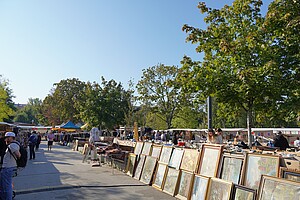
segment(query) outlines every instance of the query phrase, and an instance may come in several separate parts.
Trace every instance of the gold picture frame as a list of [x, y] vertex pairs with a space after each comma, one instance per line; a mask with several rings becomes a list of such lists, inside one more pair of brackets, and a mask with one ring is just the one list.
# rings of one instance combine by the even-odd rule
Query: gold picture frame
[[159, 160], [161, 163], [168, 164], [171, 156], [172, 155], [173, 147], [171, 146], [163, 146], [162, 149], [160, 156], [160, 159]]
[[181, 171], [178, 183], [178, 188], [175, 197], [179, 199], [184, 200], [190, 199], [191, 192], [193, 184], [194, 174], [193, 172], [185, 171], [186, 170], [181, 170]]
[[152, 149], [151, 154], [152, 157], [155, 157], [159, 160], [162, 148], [162, 146], [160, 145], [152, 145]]
[[199, 175], [195, 175], [194, 178], [193, 182], [192, 189], [190, 197], [191, 200], [205, 200], [207, 195], [208, 187], [210, 179], [210, 177], [207, 177]]
[[181, 164], [180, 167], [181, 170], [185, 170], [188, 171], [193, 172], [195, 173], [197, 169], [199, 164], [200, 154], [199, 150], [197, 149], [184, 149], [184, 151]]
[[228, 181], [223, 180], [218, 178], [211, 178], [209, 182], [209, 184], [206, 199], [209, 200], [221, 199], [224, 200], [230, 200], [233, 186], [233, 183]]
[[143, 169], [146, 158], [146, 155], [140, 155], [136, 163], [137, 163], [136, 166], [135, 170], [134, 175], [133, 177], [138, 180], [140, 180], [140, 179]]
[[280, 199], [280, 200], [287, 199], [294, 200], [299, 199], [300, 195], [300, 183], [298, 182], [288, 180], [270, 176], [264, 175], [262, 175], [258, 192], [258, 196], [257, 199], [259, 200]]
[[142, 173], [140, 179], [140, 181], [146, 184], [150, 185], [152, 180], [153, 174], [155, 170], [157, 159], [155, 157], [147, 156], [145, 161]]
[[245, 158], [244, 171], [242, 181], [242, 185], [243, 185], [252, 189], [258, 189], [260, 181], [261, 175], [268, 175], [278, 177], [279, 174], [280, 160], [279, 156], [270, 155], [264, 154], [257, 154], [247, 153]]
[[280, 167], [280, 178], [284, 178], [285, 179], [294, 181], [299, 182], [300, 182], [300, 170], [286, 168], [284, 167]]
[[133, 177], [135, 168], [136, 161], [137, 155], [133, 153], [129, 153], [127, 161], [126, 171], [129, 176]]
[[245, 159], [245, 156], [242, 154], [235, 154], [223, 153], [218, 172], [218, 178], [229, 181], [233, 182], [235, 184], [240, 184], [242, 180], [243, 172], [243, 167]]
[[156, 169], [155, 176], [154, 174], [153, 182], [152, 186], [157, 189], [160, 190], [162, 190], [164, 183], [166, 175], [167, 167], [168, 167], [167, 164], [165, 164], [158, 162]]
[[163, 192], [164, 192], [172, 196], [174, 196], [176, 191], [178, 180], [180, 172], [180, 171], [173, 168], [168, 167], [167, 170], [167, 172], [165, 180], [163, 187]]
[[235, 184], [234, 183], [232, 198], [232, 200], [256, 200], [256, 190], [254, 189], [249, 188], [241, 185]]
[[181, 163], [184, 151], [183, 149], [179, 148], [174, 148], [173, 152], [169, 161], [168, 166], [176, 169], [179, 170]]
[[205, 144], [203, 144], [202, 147], [201, 151], [200, 162], [198, 170], [198, 174], [205, 176], [212, 177], [217, 177], [219, 168], [220, 160], [222, 153], [223, 149], [223, 145]]
[[134, 150], [134, 154], [139, 155], [141, 154], [143, 149], [144, 143], [145, 142], [138, 142], [140, 141], [136, 142], [136, 144]]
[[144, 142], [143, 149], [142, 148], [142, 153], [141, 154], [148, 156], [152, 155], [151, 154], [152, 144], [151, 142]]

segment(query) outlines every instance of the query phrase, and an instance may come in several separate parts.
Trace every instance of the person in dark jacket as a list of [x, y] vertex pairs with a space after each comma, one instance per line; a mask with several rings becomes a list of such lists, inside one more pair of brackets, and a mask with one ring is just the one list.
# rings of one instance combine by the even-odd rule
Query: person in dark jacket
[[41, 143], [41, 136], [39, 132], [37, 135], [37, 139], [36, 143], [35, 150], [38, 151], [40, 143]]
[[279, 147], [281, 151], [282, 150], [286, 150], [286, 148], [289, 148], [289, 145], [287, 140], [283, 135], [281, 131], [280, 131], [278, 132], [277, 132], [275, 137], [274, 138], [274, 147]]

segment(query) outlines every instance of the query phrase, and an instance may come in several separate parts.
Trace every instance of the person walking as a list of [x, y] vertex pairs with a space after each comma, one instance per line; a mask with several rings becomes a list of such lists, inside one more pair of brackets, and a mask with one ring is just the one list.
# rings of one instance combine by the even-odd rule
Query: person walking
[[55, 136], [53, 132], [51, 132], [47, 135], [48, 145], [48, 152], [50, 150], [51, 151], [53, 144], [53, 143]]
[[38, 151], [40, 143], [41, 143], [41, 136], [39, 132], [37, 135], [37, 140], [35, 148], [36, 151]]
[[17, 168], [16, 158], [20, 158], [21, 154], [20, 153], [20, 148], [18, 144], [15, 139], [15, 133], [11, 132], [6, 132], [5, 137], [5, 141], [7, 145], [7, 148], [5, 154], [3, 158], [3, 162], [2, 167], [0, 173], [0, 199], [5, 200], [12, 200], [12, 195], [13, 191], [12, 184], [12, 178]]
[[283, 135], [281, 131], [277, 131], [279, 132], [276, 132], [276, 136], [274, 138], [274, 147], [279, 147], [281, 151], [282, 150], [286, 150], [286, 148], [289, 148], [289, 144], [287, 140]]
[[30, 153], [30, 157], [29, 160], [35, 159], [35, 148], [37, 141], [37, 136], [35, 131], [33, 131], [28, 140], [29, 149]]

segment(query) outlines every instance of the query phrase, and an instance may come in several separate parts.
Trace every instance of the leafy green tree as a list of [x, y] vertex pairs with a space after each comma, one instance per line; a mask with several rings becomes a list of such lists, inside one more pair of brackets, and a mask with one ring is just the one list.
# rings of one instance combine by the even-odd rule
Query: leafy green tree
[[28, 123], [32, 123], [37, 125], [42, 123], [44, 122], [44, 118], [42, 112], [42, 100], [41, 100], [38, 98], [29, 98], [27, 105], [16, 112], [16, 117], [15, 115], [14, 121], [19, 122]]
[[3, 79], [1, 75], [0, 76], [0, 121], [10, 121], [12, 118], [13, 117], [15, 108], [12, 100], [13, 94], [12, 96], [12, 91], [8, 86], [9, 84], [7, 80]]
[[203, 3], [199, 3], [198, 7], [202, 13], [206, 13], [205, 21], [208, 25], [206, 29], [195, 28], [188, 25], [184, 25], [183, 30], [189, 34], [186, 40], [198, 45], [196, 51], [204, 53], [203, 62], [199, 63], [191, 61], [189, 57], [184, 57], [183, 61], [183, 74], [182, 78], [188, 77], [193, 79], [187, 86], [192, 88], [201, 90], [202, 95], [206, 97], [210, 95], [227, 104], [234, 108], [238, 107], [243, 109], [247, 115], [247, 122], [249, 143], [251, 146], [251, 135], [252, 119], [254, 110], [259, 110], [266, 106], [270, 106], [281, 98], [283, 89], [278, 83], [278, 78], [282, 77], [282, 72], [273, 61], [268, 52], [269, 41], [266, 39], [267, 31], [263, 28], [264, 18], [260, 15], [261, 0], [235, 0], [231, 6], [226, 5], [220, 9], [215, 9], [209, 8]]
[[140, 80], [137, 85], [137, 90], [139, 94], [138, 99], [142, 102], [148, 102], [148, 103], [152, 113], [158, 113], [158, 117], [165, 121], [167, 129], [172, 127], [172, 121], [177, 112], [180, 107], [180, 102], [181, 98], [180, 93], [180, 88], [175, 87], [174, 81], [178, 73], [178, 67], [174, 66], [166, 66], [160, 63], [159, 65], [151, 67], [147, 69], [143, 70], [143, 74]]

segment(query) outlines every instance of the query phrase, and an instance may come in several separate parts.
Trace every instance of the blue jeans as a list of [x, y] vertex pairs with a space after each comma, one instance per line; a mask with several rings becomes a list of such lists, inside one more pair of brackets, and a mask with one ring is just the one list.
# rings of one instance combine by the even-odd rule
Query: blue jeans
[[1, 185], [0, 183], [1, 199], [4, 200], [12, 200], [12, 195], [13, 191], [12, 186], [12, 179], [14, 172], [16, 169], [16, 167], [12, 167], [10, 168], [2, 168], [1, 171], [0, 175], [0, 179]]

